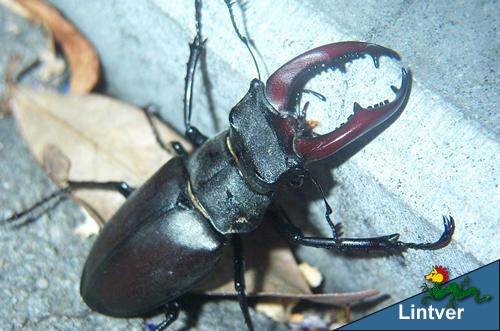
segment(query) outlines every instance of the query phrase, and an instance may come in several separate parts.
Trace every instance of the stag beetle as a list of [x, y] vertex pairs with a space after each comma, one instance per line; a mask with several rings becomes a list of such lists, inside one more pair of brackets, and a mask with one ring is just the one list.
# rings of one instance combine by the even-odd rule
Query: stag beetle
[[[400, 88], [392, 87], [396, 95], [393, 101], [366, 108], [355, 103], [353, 115], [340, 128], [319, 136], [310, 129], [305, 117], [305, 110], [297, 107], [297, 101], [311, 77], [328, 68], [342, 68], [347, 62], [369, 55], [378, 69], [380, 56], [400, 60], [399, 55], [392, 50], [375, 44], [353, 41], [329, 44], [308, 51], [296, 57], [271, 74], [266, 83], [256, 79], [251, 82], [248, 92], [230, 112], [228, 129], [209, 139], [190, 124], [192, 84], [197, 61], [203, 48], [200, 19], [200, 1], [196, 1], [197, 33], [192, 44], [186, 79], [184, 110], [186, 135], [197, 148], [189, 156], [178, 143], [173, 144], [179, 155], [168, 162], [137, 190], [122, 182], [69, 182], [67, 187], [46, 199], [84, 187], [97, 187], [117, 190], [127, 197], [126, 201], [105, 226], [95, 242], [83, 269], [80, 291], [83, 299], [90, 308], [103, 314], [116, 317], [131, 317], [142, 316], [160, 307], [166, 307], [166, 318], [156, 329], [163, 330], [176, 319], [179, 308], [175, 301], [216, 268], [224, 244], [232, 244], [235, 252], [235, 287], [247, 327], [253, 331], [245, 293], [243, 257], [239, 235], [253, 231], [258, 227], [273, 201], [273, 195], [285, 184], [296, 184], [297, 179], [308, 175], [306, 168], [307, 163], [328, 157], [387, 120], [403, 108], [410, 92], [411, 74], [403, 67], [401, 71], [402, 79]], [[332, 236], [323, 238], [304, 236], [301, 230], [292, 224], [281, 209], [272, 207], [274, 217], [270, 221], [292, 243], [340, 251], [357, 250], [380, 250], [390, 252], [401, 252], [407, 249], [433, 250], [444, 247], [450, 243], [454, 230], [454, 218], [444, 218], [445, 229], [439, 240], [433, 243], [405, 243], [398, 240], [399, 234], [364, 239], [342, 238], [339, 224], [333, 224], [329, 216], [331, 210], [325, 199], [327, 210], [325, 217], [332, 230]], [[13, 216], [10, 220], [19, 218], [24, 212]]]

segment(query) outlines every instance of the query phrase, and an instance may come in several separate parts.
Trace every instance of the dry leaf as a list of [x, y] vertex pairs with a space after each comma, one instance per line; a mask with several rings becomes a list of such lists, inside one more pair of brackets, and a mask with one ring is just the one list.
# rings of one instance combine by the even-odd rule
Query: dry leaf
[[18, 1], [14, 0], [0, 0], [0, 5], [2, 5], [9, 10], [15, 14], [31, 22], [34, 18], [33, 14], [23, 7]]
[[13, 78], [16, 68], [20, 65], [21, 59], [18, 55], [9, 58], [5, 69], [3, 78], [4, 84], [4, 92], [2, 98], [1, 96], [0, 104], [2, 108], [2, 117], [7, 116], [10, 112], [9, 99], [10, 101], [12, 91], [15, 87], [14, 78]]
[[[264, 220], [262, 225], [255, 231], [243, 236], [243, 241], [245, 252], [245, 260], [246, 270], [245, 274], [246, 292], [251, 297], [265, 298], [271, 302], [273, 298], [275, 304], [282, 305], [285, 298], [285, 304], [290, 301], [305, 300], [321, 304], [340, 305], [355, 302], [371, 296], [378, 295], [378, 291], [373, 289], [355, 292], [343, 293], [324, 293], [320, 294], [312, 292], [290, 249], [289, 245]], [[209, 295], [226, 296], [236, 296], [233, 280], [234, 271], [232, 247], [226, 246], [223, 256], [217, 268], [217, 272], [212, 274], [196, 287], [195, 292], [202, 292]]]
[[81, 237], [87, 238], [98, 234], [100, 230], [100, 228], [99, 224], [95, 222], [94, 218], [90, 215], [86, 214], [85, 221], [74, 229], [74, 234]]
[[[11, 108], [21, 132], [36, 159], [48, 169], [51, 175], [59, 184], [67, 178], [71, 180], [90, 180], [99, 181], [124, 180], [135, 186], [139, 186], [172, 156], [160, 148], [142, 111], [125, 103], [107, 97], [95, 95], [79, 96], [69, 95], [63, 96], [49, 92], [42, 92], [19, 88], [14, 88], [12, 92]], [[341, 304], [353, 302], [377, 294], [376, 289], [351, 293], [313, 294], [297, 264], [288, 244], [281, 239], [264, 221], [262, 226], [256, 231], [244, 236], [246, 267], [245, 279], [248, 295], [265, 299], [269, 303], [285, 307], [296, 301], [303, 299], [324, 304]], [[232, 248], [228, 246], [215, 272], [194, 290], [211, 295], [224, 296], [236, 296], [233, 280], [234, 273], [232, 257]], [[80, 191], [73, 192], [79, 201], [92, 213], [92, 209], [107, 220], [123, 202], [123, 198], [117, 193], [92, 190]], [[181, 141], [187, 150], [191, 148], [173, 131], [158, 121], [154, 121], [164, 142], [176, 140]], [[83, 226], [77, 232], [92, 233], [92, 226]], [[277, 308], [268, 305], [270, 311]]]
[[56, 145], [48, 144], [44, 146], [42, 153], [42, 160], [43, 168], [47, 175], [60, 187], [64, 186], [68, 182], [69, 178], [69, 173], [71, 166], [71, 162], [67, 155], [64, 154], [60, 148]]
[[[311, 295], [312, 293], [296, 262], [288, 244], [264, 221], [262, 225], [255, 231], [242, 236], [245, 254], [245, 260], [246, 270], [245, 274], [246, 292], [251, 296], [258, 295], [271, 296], [275, 294], [300, 295], [303, 294]], [[232, 246], [226, 246], [221, 262], [217, 269], [219, 271], [211, 275], [202, 282], [197, 288], [204, 293], [219, 295], [235, 295], [233, 279], [234, 269], [232, 261], [233, 257]], [[212, 289], [216, 289], [216, 293], [212, 293]]]
[[255, 305], [255, 309], [273, 320], [280, 322], [289, 322], [294, 314], [291, 312], [296, 305], [296, 301], [288, 302], [288, 300], [284, 300], [283, 302], [278, 302], [275, 300], [271, 302], [264, 300], [259, 300]]
[[52, 81], [55, 78], [59, 77], [63, 75], [66, 68], [66, 64], [64, 60], [57, 57], [55, 53], [45, 50], [40, 53], [38, 57], [40, 64], [38, 71], [38, 76], [39, 80], [43, 83]]
[[[51, 176], [66, 177], [74, 181], [92, 180], [97, 181], [123, 180], [134, 186], [139, 186], [173, 156], [159, 147], [143, 112], [139, 109], [122, 102], [106, 97], [97, 95], [77, 96], [72, 95], [62, 96], [54, 93], [15, 88], [11, 95], [10, 106], [16, 119], [17, 124], [32, 153], [40, 164], [47, 166], [48, 160], [44, 158], [47, 146], [57, 146], [59, 157], [66, 157], [72, 163], [68, 175], [55, 173], [52, 165]], [[91, 190], [80, 190], [74, 194], [79, 198], [87, 202], [105, 219], [109, 219], [124, 200], [120, 195], [110, 192]], [[164, 141], [180, 140], [179, 136], [171, 129], [164, 126], [158, 127]], [[51, 160], [56, 163], [61, 160]], [[189, 145], [184, 143], [188, 150]]]
[[72, 93], [83, 94], [90, 92], [96, 85], [99, 79], [99, 60], [96, 51], [87, 39], [55, 9], [43, 1], [17, 0], [20, 4], [43, 22], [51, 32], [56, 40], [61, 46], [62, 50], [70, 65], [71, 74], [70, 89]]
[[305, 262], [303, 262], [299, 264], [299, 268], [305, 278], [307, 282], [311, 288], [316, 288], [320, 286], [323, 281], [323, 277], [319, 269]]

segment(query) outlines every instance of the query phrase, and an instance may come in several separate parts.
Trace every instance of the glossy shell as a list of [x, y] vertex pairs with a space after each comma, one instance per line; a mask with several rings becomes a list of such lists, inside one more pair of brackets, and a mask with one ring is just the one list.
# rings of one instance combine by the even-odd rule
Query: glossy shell
[[97, 312], [116, 317], [125, 317], [140, 316], [160, 307], [184, 293], [213, 270], [220, 257], [222, 242], [220, 235], [216, 233], [208, 221], [192, 206], [187, 194], [187, 174], [181, 158], [174, 158], [165, 165], [138, 190], [132, 194], [107, 224], [95, 242], [84, 267], [81, 283], [81, 294], [87, 305]]

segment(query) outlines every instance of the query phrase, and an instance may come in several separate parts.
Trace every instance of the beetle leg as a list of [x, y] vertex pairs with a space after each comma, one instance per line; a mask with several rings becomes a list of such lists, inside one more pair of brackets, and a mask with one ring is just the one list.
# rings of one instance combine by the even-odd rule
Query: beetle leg
[[[161, 136], [158, 130], [153, 121], [153, 117], [157, 119], [168, 126], [169, 125], [161, 116], [158, 111], [158, 107], [153, 104], [148, 104], [147, 106], [141, 107], [148, 121], [148, 123], [157, 142], [160, 147], [169, 154], [173, 153], [172, 152], [163, 141]], [[186, 132], [186, 134], [191, 142], [196, 146], [199, 146], [205, 142], [208, 138], [203, 135], [194, 127], [190, 127]], [[186, 158], [189, 154], [184, 148], [178, 141], [174, 141], [170, 143], [173, 150], [178, 156]]]
[[[195, 1], [196, 11], [197, 33], [192, 43], [189, 44], [190, 48], [190, 52], [189, 59], [187, 63], [187, 70], [185, 79], [184, 98], [184, 113], [185, 135], [190, 142], [196, 147], [201, 146], [208, 138], [195, 127], [191, 125], [192, 104], [192, 100], [196, 67], [204, 48], [204, 42], [201, 41], [201, 24], [200, 19], [201, 1]], [[152, 115], [164, 122], [163, 118], [159, 116], [156, 107], [150, 104], [142, 108], [147, 118], [156, 139], [161, 148], [170, 153], [170, 152], [161, 138], [152, 120]], [[184, 156], [183, 151], [173, 146], [174, 150]]]
[[293, 150], [307, 161], [312, 161], [321, 159], [331, 155], [388, 119], [404, 107], [410, 90], [411, 74], [402, 68], [402, 83], [400, 88], [392, 87], [397, 97], [391, 102], [380, 103], [374, 107], [363, 108], [355, 102], [354, 107], [354, 114], [339, 128], [327, 134], [310, 137], [302, 137], [303, 127], [302, 119], [295, 109], [294, 105], [297, 100], [297, 93], [302, 93], [304, 87], [308, 80], [321, 71], [330, 68], [339, 68], [343, 70], [346, 62], [368, 55], [372, 57], [375, 67], [379, 67], [379, 57], [385, 56], [399, 60], [399, 55], [392, 50], [378, 45], [360, 42], [341, 42], [318, 47], [298, 56], [280, 68], [269, 77], [266, 84], [266, 95], [268, 100], [281, 116], [278, 121], [279, 130], [285, 136], [285, 140], [293, 138]]
[[137, 188], [131, 186], [127, 183], [123, 181], [110, 181], [106, 182], [86, 181], [68, 181], [68, 185], [67, 187], [69, 191], [72, 191], [80, 189], [94, 189], [103, 190], [116, 191], [121, 194], [127, 199]]
[[384, 251], [390, 254], [398, 254], [408, 249], [425, 250], [435, 250], [444, 247], [450, 243], [455, 227], [454, 219], [451, 216], [447, 218], [443, 216], [445, 230], [438, 241], [431, 243], [406, 243], [399, 241], [399, 233], [384, 236], [369, 238], [340, 238], [340, 224], [337, 224], [336, 234], [332, 238], [322, 237], [308, 237], [304, 235], [301, 229], [292, 224], [284, 211], [280, 209], [278, 214], [270, 218], [278, 231], [284, 235], [291, 243], [320, 248], [332, 249], [341, 252], [364, 251]]
[[181, 144], [177, 141], [173, 141], [172, 143], [171, 141], [171, 145], [174, 150], [178, 156], [185, 158], [187, 158], [188, 154], [188, 153]]
[[[185, 81], [184, 96], [183, 102], [184, 104], [184, 115], [185, 135], [188, 140], [192, 143], [194, 147], [199, 147], [209, 138], [203, 134], [195, 127], [191, 125], [192, 103], [194, 84], [194, 80], [197, 64], [204, 49], [205, 41], [202, 41], [201, 30], [201, 0], [196, 0], [195, 5], [196, 29], [197, 31], [192, 43], [189, 44], [190, 51], [187, 65]], [[143, 108], [153, 130], [156, 140], [163, 149], [168, 151], [166, 145], [162, 142], [158, 133], [151, 120], [151, 116], [154, 111], [151, 106]], [[175, 151], [187, 155], [187, 153], [182, 153], [184, 151], [175, 148], [179, 146], [173, 146]]]
[[159, 324], [155, 326], [154, 331], [160, 331], [164, 330], [175, 321], [178, 317], [180, 308], [179, 307], [178, 303], [174, 301], [167, 304], [166, 303], [165, 310], [165, 320], [164, 320]]
[[204, 142], [208, 140], [208, 137], [201, 133], [196, 127], [192, 126], [191, 126], [186, 130], [185, 134], [188, 139], [193, 145], [193, 146], [197, 147], [201, 146]]
[[[153, 119], [153, 117], [168, 125], [165, 121], [160, 115], [158, 111], [158, 106], [153, 104], [148, 104], [147, 106], [141, 107], [148, 121], [149, 125], [151, 128], [153, 134], [159, 146], [170, 155], [171, 152], [163, 141], [157, 128], [154, 124]], [[178, 151], [173, 147], [176, 152]]]
[[245, 321], [249, 331], [253, 331], [254, 329], [249, 310], [246, 293], [245, 292], [245, 275], [244, 277], [245, 269], [243, 251], [243, 246], [241, 237], [235, 234], [231, 237], [234, 255], [234, 272], [235, 270], [234, 280], [235, 288], [241, 309], [243, 313]]
[[59, 189], [35, 203], [30, 207], [18, 213], [16, 213], [5, 220], [5, 224], [16, 221], [27, 215], [31, 215], [34, 211], [52, 201], [60, 198], [67, 194], [68, 194], [75, 190], [82, 189], [94, 189], [116, 191], [123, 195], [126, 199], [136, 189], [123, 181], [96, 182], [92, 181], [68, 181], [67, 186]]
[[399, 245], [406, 249], [410, 248], [420, 250], [436, 250], [442, 248], [446, 246], [450, 243], [455, 230], [455, 222], [452, 216], [443, 216], [443, 221], [445, 229], [440, 238], [436, 242], [430, 243], [405, 243], [399, 242]]
[[202, 41], [201, 28], [201, 0], [196, 0], [195, 3], [196, 31], [197, 31], [192, 43], [189, 44], [190, 50], [189, 58], [187, 64], [187, 70], [185, 79], [184, 100], [184, 113], [185, 135], [196, 148], [200, 146], [209, 138], [204, 135], [196, 128], [191, 125], [192, 103], [194, 84], [194, 80], [197, 63], [204, 49], [205, 41]]

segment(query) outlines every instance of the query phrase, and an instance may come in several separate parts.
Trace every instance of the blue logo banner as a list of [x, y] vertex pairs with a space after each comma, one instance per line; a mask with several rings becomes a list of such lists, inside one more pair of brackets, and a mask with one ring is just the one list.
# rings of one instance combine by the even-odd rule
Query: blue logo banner
[[499, 290], [499, 271], [500, 263], [498, 259], [497, 261], [453, 280], [449, 280], [446, 268], [441, 266], [430, 267], [431, 271], [426, 277], [427, 283], [421, 287], [425, 291], [420, 294], [342, 327], [341, 330], [422, 330], [426, 329], [445, 330], [499, 330], [499, 301], [500, 297]]

